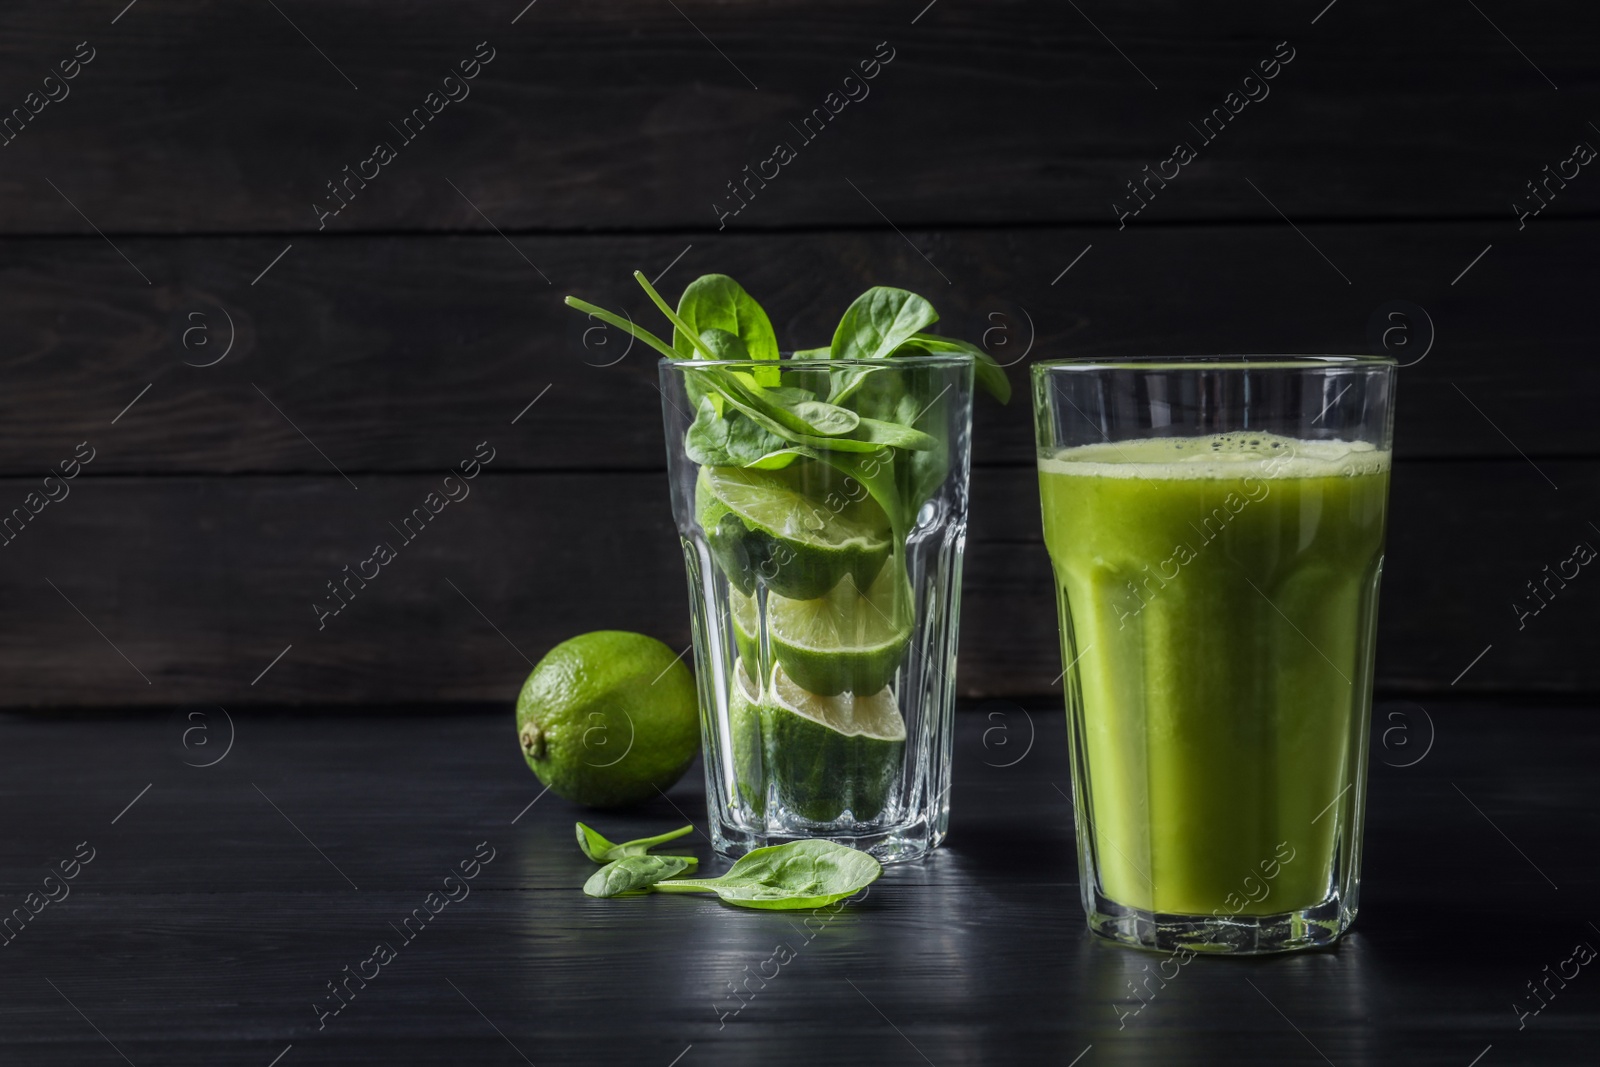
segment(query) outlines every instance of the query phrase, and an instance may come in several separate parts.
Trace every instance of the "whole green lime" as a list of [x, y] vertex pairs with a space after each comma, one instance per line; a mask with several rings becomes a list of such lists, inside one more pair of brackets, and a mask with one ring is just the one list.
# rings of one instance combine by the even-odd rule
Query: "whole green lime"
[[653, 797], [676, 782], [691, 764], [699, 744], [698, 698], [692, 673], [670, 647], [648, 636], [624, 631], [598, 631], [578, 636], [556, 646], [539, 662], [525, 682], [517, 702], [518, 741], [530, 768], [548, 788], [570, 801], [598, 808], [620, 807]]

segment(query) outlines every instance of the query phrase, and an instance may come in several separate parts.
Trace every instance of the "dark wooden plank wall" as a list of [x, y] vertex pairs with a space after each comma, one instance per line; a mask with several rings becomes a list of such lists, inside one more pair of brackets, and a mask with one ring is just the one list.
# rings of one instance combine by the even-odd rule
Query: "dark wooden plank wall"
[[[1292, 216], [1410, 218], [1451, 214], [1510, 218], [1510, 199], [1590, 131], [1585, 107], [1596, 88], [1592, 5], [1566, 0], [1481, 15], [1469, 4], [1337, 5], [1312, 24], [1326, 2], [1194, 4], [1157, 0], [1083, 6], [1031, 0], [872, 2], [606, 0], [582, 5], [541, 0], [512, 24], [524, 4], [354, 0], [242, 6], [213, 0], [142, 0], [113, 26], [117, 3], [34, 5], [7, 13], [5, 108], [13, 107], [85, 39], [96, 58], [5, 152], [0, 221], [21, 232], [81, 233], [82, 221], [42, 179], [49, 176], [107, 231], [188, 232], [316, 229], [311, 202], [344, 165], [354, 166], [485, 40], [494, 54], [461, 104], [449, 104], [329, 230], [483, 229], [483, 219], [442, 180], [448, 176], [501, 226], [570, 230], [707, 227], [726, 182], [797, 134], [791, 129], [886, 41], [894, 59], [826, 128], [734, 224], [761, 228], [883, 223], [844, 180], [851, 179], [897, 223], [1106, 221], [1126, 179], [1157, 163], [1285, 40], [1293, 58], [1141, 221], [1205, 218], [1278, 220], [1247, 177]], [[1574, 185], [1549, 210], [1569, 214], [1590, 193]]]
[[[0, 108], [24, 107], [63, 60], [94, 54], [0, 149], [0, 508], [9, 510], [86, 441], [94, 460], [1, 554], [0, 704], [503, 701], [547, 646], [582, 629], [621, 625], [687, 643], [687, 614], [666, 496], [653, 363], [583, 343], [583, 321], [558, 303], [565, 291], [649, 313], [627, 279], [636, 266], [672, 289], [705, 270], [733, 272], [764, 300], [789, 346], [817, 343], [851, 295], [877, 281], [926, 292], [958, 331], [1019, 365], [1055, 355], [1201, 351], [1370, 351], [1385, 309], [1413, 306], [1400, 401], [1400, 439], [1379, 666], [1382, 688], [1412, 693], [1600, 691], [1593, 622], [1600, 595], [1581, 577], [1519, 631], [1511, 602], [1583, 538], [1600, 543], [1600, 447], [1594, 428], [1598, 178], [1549, 181], [1538, 217], [1526, 185], [1594, 143], [1595, 17], [1574, 1], [1481, 13], [1469, 5], [1249, 5], [863, 4], [602, 3], [233, 5], [142, 0], [133, 7], [67, 4], [8, 12]], [[1024, 394], [1007, 409], [980, 404], [961, 681], [969, 695], [1044, 693], [1059, 671]], [[365, 594], [319, 632], [311, 602], [482, 440], [496, 455], [484, 474]], [[1183, 138], [1199, 155], [1121, 229], [1113, 205]], [[411, 142], [391, 130], [465, 58], [494, 55]], [[719, 231], [727, 184], [780, 140], [797, 155]], [[812, 142], [790, 130], [868, 58], [893, 56]], [[1193, 130], [1260, 62], [1293, 55], [1208, 145]], [[368, 156], [379, 139], [398, 152], [336, 215], [324, 183]]]

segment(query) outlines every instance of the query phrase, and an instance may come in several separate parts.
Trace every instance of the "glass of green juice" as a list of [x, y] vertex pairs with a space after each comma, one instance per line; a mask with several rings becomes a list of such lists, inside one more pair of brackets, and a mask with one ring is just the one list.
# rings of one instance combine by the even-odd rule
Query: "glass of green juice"
[[1169, 951], [1257, 954], [1327, 945], [1348, 929], [1357, 912], [1378, 591], [1383, 567], [1396, 362], [1382, 357], [1265, 355], [1059, 360], [1034, 365], [1032, 379], [1045, 542], [1052, 562], [1059, 613], [1083, 905], [1092, 931], [1122, 944]]

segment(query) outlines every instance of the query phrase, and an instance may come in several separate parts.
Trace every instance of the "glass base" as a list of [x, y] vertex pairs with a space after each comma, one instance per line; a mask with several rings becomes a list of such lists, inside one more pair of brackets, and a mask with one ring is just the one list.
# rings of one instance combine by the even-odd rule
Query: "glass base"
[[944, 829], [935, 827], [924, 819], [887, 828], [856, 833], [821, 833], [757, 831], [719, 825], [712, 820], [712, 843], [716, 853], [727, 858], [736, 859], [755, 849], [800, 840], [822, 838], [869, 853], [884, 865], [920, 860], [938, 846], [946, 836]]
[[1334, 944], [1353, 923], [1356, 912], [1336, 894], [1311, 907], [1267, 915], [1241, 915], [1226, 917], [1156, 913], [1115, 903], [1096, 892], [1088, 912], [1088, 925], [1093, 933], [1126, 946], [1168, 953], [1184, 951], [1217, 955], [1264, 955], [1324, 947]]

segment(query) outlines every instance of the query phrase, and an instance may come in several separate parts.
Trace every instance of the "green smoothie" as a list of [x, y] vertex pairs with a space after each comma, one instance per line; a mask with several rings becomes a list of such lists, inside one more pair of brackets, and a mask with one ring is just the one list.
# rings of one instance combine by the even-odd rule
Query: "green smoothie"
[[1360, 803], [1390, 456], [1360, 442], [1297, 440], [1256, 432], [1101, 443], [1064, 450], [1039, 462], [1045, 538], [1056, 576], [1078, 803], [1090, 820], [1101, 893], [1118, 903], [1159, 914], [1200, 916], [1267, 915], [1309, 907], [1327, 899], [1334, 862], [1351, 866], [1352, 817]]

